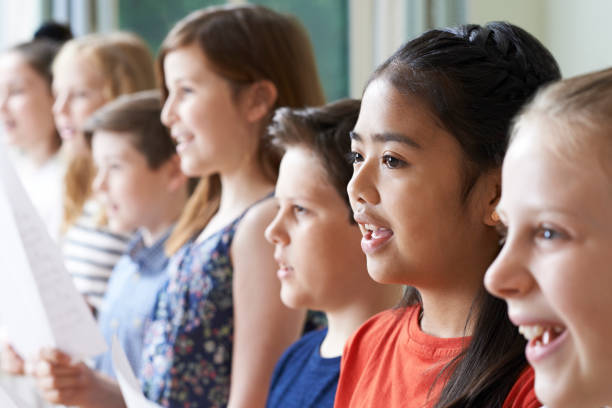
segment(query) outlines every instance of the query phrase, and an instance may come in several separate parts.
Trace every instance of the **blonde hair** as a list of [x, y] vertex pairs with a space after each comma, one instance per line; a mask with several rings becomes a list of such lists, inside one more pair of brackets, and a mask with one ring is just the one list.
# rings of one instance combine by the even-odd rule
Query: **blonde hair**
[[[165, 39], [161, 47], [157, 61], [158, 68], [161, 74], [162, 92], [167, 98], [167, 90], [164, 80], [164, 57], [173, 50], [193, 44], [198, 45], [217, 73], [229, 82], [237, 95], [243, 86], [262, 80], [268, 80], [274, 84], [278, 93], [276, 102], [263, 122], [258, 157], [264, 174], [272, 181], [276, 180], [281, 153], [271, 143], [265, 132], [266, 125], [271, 121], [274, 110], [279, 106], [300, 107], [322, 105], [325, 101], [315, 62], [313, 50], [307, 32], [295, 17], [278, 13], [261, 6], [241, 5], [231, 6], [209, 7], [192, 13], [176, 24]], [[166, 245], [166, 252], [171, 255], [202, 230], [218, 209], [221, 189], [220, 179], [217, 175], [201, 180], [187, 205]]]
[[[149, 89], [156, 87], [156, 79], [152, 54], [143, 40], [134, 34], [123, 32], [117, 32], [106, 34], [91, 34], [68, 41], [61, 49], [54, 61], [53, 68], [54, 73], [77, 58], [84, 59], [101, 74], [105, 81], [104, 90], [105, 98], [109, 101], [121, 95]], [[86, 201], [90, 198], [92, 191], [92, 184], [95, 172], [91, 157], [87, 155], [82, 155], [71, 159], [65, 175], [64, 211], [63, 230], [67, 230], [81, 214]], [[101, 217], [101, 223], [105, 223]]]
[[546, 118], [553, 120], [548, 124], [557, 130], [549, 135], [542, 135], [550, 140], [550, 147], [558, 154], [564, 158], [593, 144], [593, 138], [599, 138], [603, 135], [609, 136], [612, 126], [612, 67], [604, 70], [577, 76], [556, 82], [542, 89], [535, 97], [532, 102], [525, 106], [514, 122], [512, 129], [510, 143], [516, 139], [519, 130], [524, 123], [535, 118]]

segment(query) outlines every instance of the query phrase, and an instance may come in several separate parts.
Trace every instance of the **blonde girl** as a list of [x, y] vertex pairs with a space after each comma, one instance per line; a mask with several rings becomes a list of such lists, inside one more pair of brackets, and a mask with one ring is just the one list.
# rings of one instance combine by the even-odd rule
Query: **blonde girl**
[[192, 13], [174, 27], [163, 42], [158, 60], [163, 77], [162, 88], [166, 95], [162, 118], [176, 140], [183, 171], [190, 176], [201, 176], [202, 180], [168, 243], [174, 255], [169, 264], [170, 283], [160, 294], [146, 342], [142, 376], [145, 393], [151, 399], [168, 407], [264, 407], [272, 369], [282, 351], [298, 337], [304, 322], [304, 311], [292, 311], [281, 304], [271, 245], [264, 240], [264, 230], [276, 211], [272, 197], [280, 157], [264, 137], [274, 109], [279, 106], [297, 107], [323, 104], [323, 97], [308, 36], [296, 19], [258, 6], [209, 7]]
[[509, 317], [528, 341], [525, 350], [526, 357], [535, 370], [535, 391], [540, 400], [550, 408], [596, 408], [612, 405], [612, 389], [610, 379], [612, 375], [612, 321], [607, 313], [612, 307], [610, 292], [612, 285], [612, 147], [612, 68], [558, 82], [543, 90], [516, 120], [509, 149], [503, 164], [503, 191], [497, 208], [506, 244], [486, 274], [485, 284], [491, 293], [506, 300]]
[[122, 225], [109, 225], [101, 216], [103, 211], [92, 195], [92, 183], [95, 173], [90, 152], [83, 135], [83, 125], [92, 113], [106, 103], [123, 94], [154, 88], [156, 84], [152, 57], [145, 43], [137, 36], [127, 33], [93, 34], [69, 41], [62, 47], [53, 64], [53, 90], [55, 97], [53, 111], [57, 127], [63, 142], [63, 151], [69, 161], [64, 181], [63, 248], [67, 268], [72, 275], [77, 288], [86, 298], [94, 311], [100, 306], [112, 268], [126, 248], [129, 232]]

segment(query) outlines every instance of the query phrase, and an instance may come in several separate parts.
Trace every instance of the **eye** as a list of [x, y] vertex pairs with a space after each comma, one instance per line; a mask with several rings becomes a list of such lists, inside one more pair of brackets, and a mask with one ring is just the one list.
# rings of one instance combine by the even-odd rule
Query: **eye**
[[388, 154], [384, 154], [382, 158], [382, 161], [385, 166], [391, 169], [395, 169], [403, 167], [407, 164], [403, 161]]
[[293, 213], [297, 216], [303, 215], [307, 213], [308, 211], [306, 208], [299, 205], [293, 205], [292, 208]]
[[543, 225], [538, 228], [537, 234], [537, 238], [548, 241], [556, 240], [565, 238], [566, 234], [550, 226]]
[[352, 151], [347, 155], [347, 159], [350, 164], [355, 164], [363, 161], [363, 156], [360, 154], [354, 151]]

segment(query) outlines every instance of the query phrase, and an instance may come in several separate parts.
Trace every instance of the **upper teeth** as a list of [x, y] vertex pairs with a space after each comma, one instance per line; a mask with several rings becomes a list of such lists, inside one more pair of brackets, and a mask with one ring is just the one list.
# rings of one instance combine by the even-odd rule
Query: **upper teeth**
[[550, 333], [551, 329], [556, 335], [564, 331], [563, 327], [557, 325], [550, 327], [551, 326], [546, 327], [541, 325], [520, 325], [519, 328], [519, 332], [529, 341], [538, 337], [542, 336], [542, 343], [547, 344], [550, 340]]
[[367, 230], [371, 231], [375, 231], [377, 228], [377, 227], [371, 224], [364, 224], [364, 228]]

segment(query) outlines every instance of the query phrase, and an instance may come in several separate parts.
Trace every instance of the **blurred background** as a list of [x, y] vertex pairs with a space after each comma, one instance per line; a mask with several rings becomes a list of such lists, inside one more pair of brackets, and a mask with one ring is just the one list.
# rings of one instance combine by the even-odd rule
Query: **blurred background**
[[172, 25], [191, 11], [210, 5], [229, 3], [250, 3], [264, 5], [279, 11], [295, 14], [307, 28], [314, 44], [319, 70], [324, 83], [327, 99], [332, 100], [347, 96], [359, 97], [370, 72], [401, 44], [429, 28], [466, 23], [483, 23], [496, 20], [505, 20], [522, 27], [534, 35], [547, 46], [558, 60], [566, 77], [612, 65], [612, 32], [609, 28], [612, 5], [612, 0], [277, 0], [20, 0], [0, 0], [0, 49], [4, 49], [18, 42], [28, 40], [41, 22], [50, 19], [69, 24], [76, 36], [91, 32], [104, 32], [120, 29], [133, 31], [145, 38], [154, 53]]

